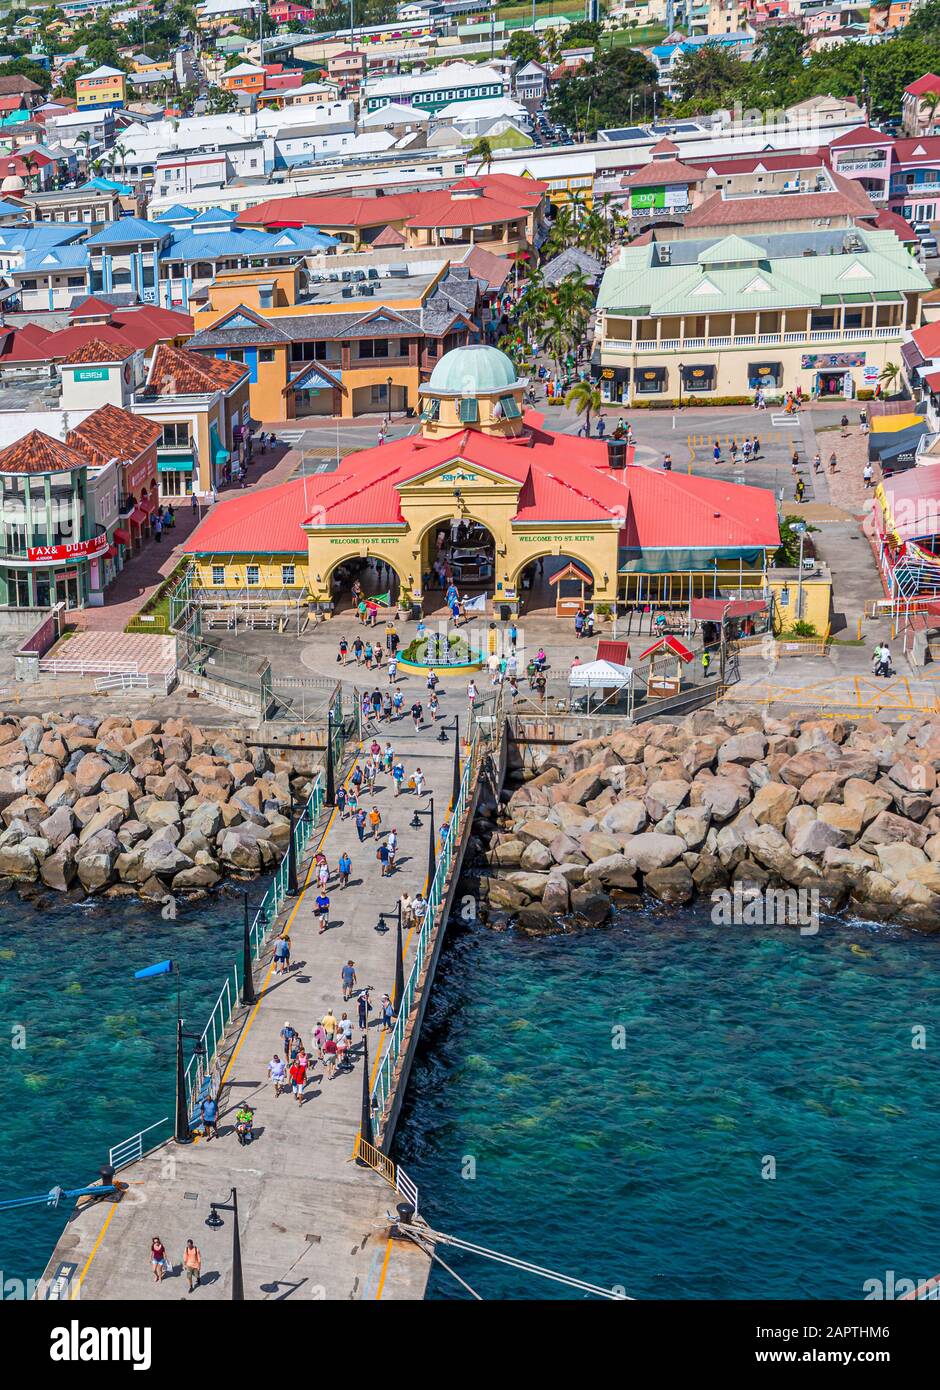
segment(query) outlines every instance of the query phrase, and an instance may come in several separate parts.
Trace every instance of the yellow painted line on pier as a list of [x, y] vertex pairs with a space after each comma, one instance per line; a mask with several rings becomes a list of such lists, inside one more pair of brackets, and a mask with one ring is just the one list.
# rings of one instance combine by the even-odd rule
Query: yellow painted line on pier
[[375, 1296], [377, 1301], [381, 1299], [387, 1272], [392, 1248], [392, 1241], [390, 1236], [387, 1241], [386, 1249], [382, 1267]]
[[70, 1300], [78, 1300], [81, 1286], [104, 1238], [105, 1234], [117, 1208], [116, 1204], [111, 1207], [105, 1220], [73, 1290], [70, 1294]]

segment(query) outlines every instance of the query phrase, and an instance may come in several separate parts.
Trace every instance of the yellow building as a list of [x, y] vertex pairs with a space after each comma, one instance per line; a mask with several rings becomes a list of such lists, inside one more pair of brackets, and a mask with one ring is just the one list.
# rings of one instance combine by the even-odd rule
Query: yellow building
[[497, 615], [524, 611], [539, 563], [551, 558], [556, 571], [573, 574], [581, 598], [599, 608], [646, 605], [654, 592], [674, 606], [696, 596], [769, 595], [768, 567], [780, 540], [774, 495], [767, 490], [629, 465], [626, 447], [551, 432], [522, 404], [527, 381], [518, 379], [510, 359], [494, 348], [472, 344], [445, 354], [421, 389], [421, 432], [346, 458], [333, 473], [309, 477], [219, 503], [194, 533], [187, 548], [194, 561], [197, 587], [223, 601], [290, 590], [327, 610], [348, 606], [351, 580], [366, 565], [395, 601], [431, 612], [443, 602], [449, 582], [479, 594]]
[[76, 105], [79, 110], [88, 110], [106, 107], [123, 107], [126, 99], [126, 77], [123, 71], [102, 65], [90, 73], [76, 78]]
[[[477, 286], [469, 271], [444, 264], [410, 275], [369, 279], [365, 271], [336, 271], [311, 281], [302, 265], [271, 270], [222, 272], [209, 287], [210, 309], [197, 315], [200, 330], [187, 345], [194, 351], [247, 366], [252, 417], [265, 424], [313, 415], [372, 416], [417, 409], [420, 385], [446, 351], [474, 337]], [[454, 296], [459, 292], [469, 310], [462, 312]]]

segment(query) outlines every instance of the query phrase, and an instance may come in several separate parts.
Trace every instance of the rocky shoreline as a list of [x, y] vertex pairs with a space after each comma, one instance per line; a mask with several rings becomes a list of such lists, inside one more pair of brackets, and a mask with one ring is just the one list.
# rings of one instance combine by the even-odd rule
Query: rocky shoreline
[[162, 901], [169, 894], [205, 894], [228, 876], [249, 877], [271, 870], [280, 860], [289, 842], [291, 789], [299, 806], [309, 796], [310, 778], [275, 769], [264, 749], [249, 747], [245, 737], [204, 730], [184, 719], [157, 720], [65, 714], [2, 719], [0, 728], [0, 888], [45, 889], [74, 896], [131, 894]]
[[497, 927], [513, 924], [531, 933], [556, 930], [571, 922], [602, 925], [617, 906], [637, 906], [650, 899], [678, 905], [736, 886], [804, 890], [827, 914], [843, 910], [932, 932], [940, 930], [940, 718], [919, 718], [894, 729], [878, 719], [780, 719], [757, 713], [701, 711], [674, 722], [653, 722], [550, 750], [527, 749], [526, 768], [510, 762], [501, 799], [484, 806], [475, 829], [480, 917]]

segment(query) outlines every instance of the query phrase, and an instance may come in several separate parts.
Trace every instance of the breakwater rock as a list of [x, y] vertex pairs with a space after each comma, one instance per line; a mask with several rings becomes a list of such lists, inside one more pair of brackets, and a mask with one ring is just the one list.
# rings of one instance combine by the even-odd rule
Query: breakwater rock
[[[198, 892], [213, 888], [228, 872], [245, 878], [273, 868], [289, 843], [291, 788], [287, 771], [275, 771], [264, 749], [249, 747], [244, 738], [201, 729], [183, 719], [154, 720], [78, 715], [6, 718], [0, 724], [0, 880], [20, 886], [32, 884], [65, 893], [135, 892], [146, 898], [163, 899], [167, 893]], [[298, 779], [293, 787], [298, 798], [306, 798], [309, 779]]]
[[843, 909], [933, 932], [940, 930], [940, 719], [925, 717], [894, 728], [878, 720], [780, 719], [757, 713], [699, 712], [675, 722], [654, 722], [549, 750], [526, 749], [526, 767], [511, 766], [501, 805], [479, 824], [483, 866], [479, 887], [483, 915], [496, 924], [513, 921], [528, 931], [552, 930], [569, 915], [597, 925], [607, 920], [614, 904], [638, 903], [644, 893], [664, 903], [682, 903], [735, 886], [805, 890], [825, 913]]

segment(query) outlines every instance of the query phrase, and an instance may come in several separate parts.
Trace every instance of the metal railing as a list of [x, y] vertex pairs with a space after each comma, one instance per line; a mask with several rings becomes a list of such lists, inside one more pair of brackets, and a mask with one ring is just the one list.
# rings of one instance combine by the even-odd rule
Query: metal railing
[[425, 965], [435, 925], [447, 893], [450, 870], [464, 829], [465, 820], [478, 774], [487, 733], [498, 737], [500, 716], [503, 708], [501, 687], [488, 704], [473, 709], [472, 732], [456, 801], [451, 810], [448, 833], [439, 844], [435, 873], [427, 893], [427, 908], [418, 935], [413, 963], [405, 982], [402, 998], [395, 1001], [396, 1018], [372, 1088], [372, 1109], [382, 1116], [390, 1095], [394, 1070], [402, 1049], [405, 1032]]
[[[170, 1118], [167, 1116], [115, 1145], [109, 1151], [109, 1164], [115, 1171], [140, 1159], [143, 1155], [159, 1145], [169, 1134], [162, 1134], [158, 1137], [154, 1132], [170, 1125]], [[144, 1136], [149, 1134], [153, 1137], [144, 1148]]]
[[416, 1215], [418, 1211], [419, 1195], [418, 1187], [405, 1171], [374, 1145], [369, 1143], [357, 1135], [353, 1158], [364, 1163], [380, 1175], [404, 1200], [410, 1204]]
[[[241, 962], [232, 964], [196, 1049], [186, 1068], [187, 1097], [191, 1112], [206, 1077], [212, 1070], [218, 1057], [220, 1045], [241, 991]], [[255, 915], [249, 931], [252, 960], [260, 959], [266, 942], [275, 924], [287, 894], [289, 866], [289, 854], [285, 852], [274, 872], [271, 883]], [[325, 790], [323, 773], [318, 771], [310, 796], [295, 822], [294, 831], [295, 854], [298, 864], [312, 834], [323, 806]]]

